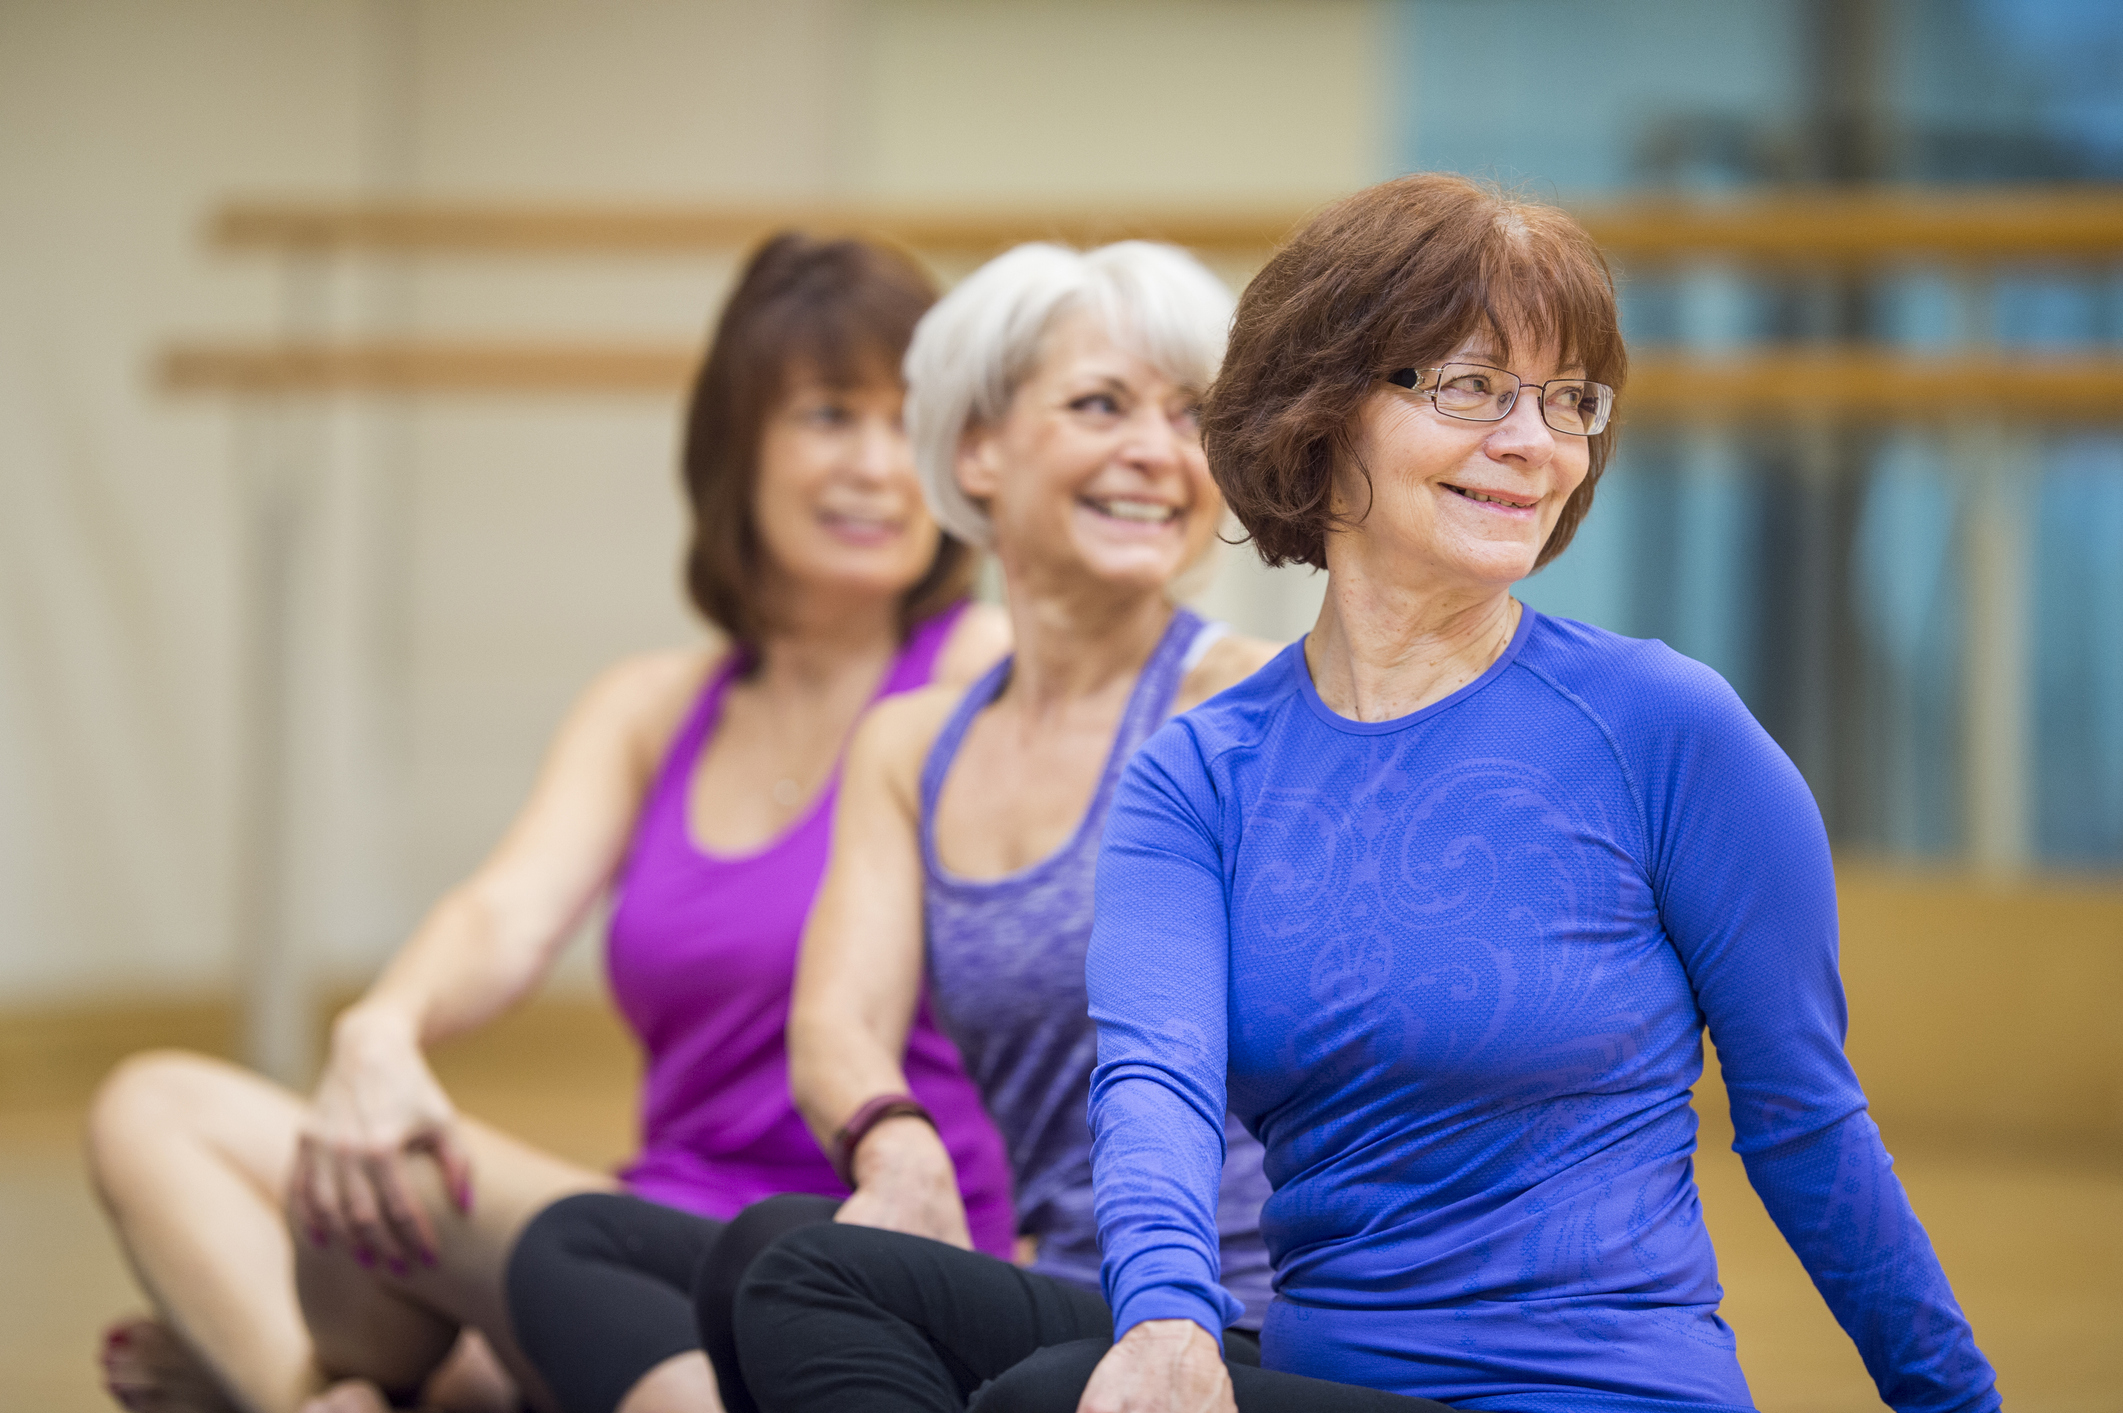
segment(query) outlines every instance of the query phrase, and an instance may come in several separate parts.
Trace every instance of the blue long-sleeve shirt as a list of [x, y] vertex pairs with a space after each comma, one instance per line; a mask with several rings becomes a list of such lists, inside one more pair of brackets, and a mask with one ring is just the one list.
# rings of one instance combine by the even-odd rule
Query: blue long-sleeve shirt
[[1527, 609], [1506, 653], [1475, 682], [1428, 708], [1389, 722], [1348, 721], [1321, 703], [1296, 644], [1247, 681], [1165, 726], [1135, 758], [1115, 799], [1100, 860], [1087, 979], [1100, 1056], [1092, 1091], [1097, 1214], [1116, 1337], [1144, 1319], [1191, 1318], [1215, 1333], [1237, 1313], [1217, 1284], [1215, 1208], [1227, 1106], [1264, 1144], [1274, 1193], [1262, 1215], [1278, 1289], [1262, 1338], [1268, 1366], [1485, 1409], [1689, 1412], [1749, 1408], [1691, 1170], [1703, 1027], [1717, 1045], [1749, 1179], [1864, 1359], [1886, 1401], [1904, 1412], [1995, 1409], [1994, 1380], [1914, 1215], [1845, 1056], [1832, 865], [1818, 810], [1796, 770], [1716, 674], [1674, 652]]

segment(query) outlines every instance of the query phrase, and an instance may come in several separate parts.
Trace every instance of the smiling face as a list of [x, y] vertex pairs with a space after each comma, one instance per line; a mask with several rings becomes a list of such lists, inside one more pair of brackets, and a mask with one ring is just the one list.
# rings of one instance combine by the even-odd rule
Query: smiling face
[[923, 501], [901, 417], [904, 390], [895, 382], [878, 379], [851, 388], [831, 387], [811, 376], [794, 373], [788, 391], [762, 428], [752, 512], [767, 566], [796, 584], [894, 599], [920, 581], [935, 557], [940, 534]]
[[[1336, 512], [1360, 523], [1328, 535], [1330, 563], [1338, 548], [1358, 551], [1399, 582], [1480, 594], [1498, 590], [1529, 575], [1566, 502], [1589, 473], [1590, 440], [1553, 431], [1541, 418], [1537, 395], [1528, 387], [1501, 422], [1465, 421], [1439, 413], [1421, 393], [1382, 382], [1358, 410], [1353, 439], [1357, 457], [1369, 472], [1369, 492], [1356, 466], [1342, 466], [1333, 483]], [[1552, 347], [1509, 359], [1493, 334], [1471, 337], [1445, 359], [1508, 368], [1528, 384], [1582, 374], [1582, 368], [1561, 366]]]
[[1060, 318], [1045, 340], [1043, 356], [996, 425], [967, 430], [958, 460], [958, 481], [968, 496], [987, 505], [999, 557], [1012, 575], [1088, 575], [1106, 584], [1141, 589], [1163, 588], [1205, 550], [1222, 514], [1222, 499], [1209, 475], [1198, 426], [1201, 389], [1181, 385], [1144, 357], [1116, 342], [1101, 320], [1076, 312]]

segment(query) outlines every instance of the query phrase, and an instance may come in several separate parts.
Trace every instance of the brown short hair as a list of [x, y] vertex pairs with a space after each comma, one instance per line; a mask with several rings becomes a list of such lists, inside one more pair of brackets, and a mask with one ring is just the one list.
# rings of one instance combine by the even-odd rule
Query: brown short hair
[[[1507, 345], [1514, 333], [1561, 346], [1563, 362], [1584, 367], [1587, 377], [1620, 388], [1627, 371], [1611, 272], [1589, 235], [1566, 213], [1457, 176], [1419, 173], [1357, 192], [1318, 215], [1277, 251], [1240, 297], [1226, 358], [1204, 408], [1203, 438], [1212, 473], [1266, 564], [1325, 566], [1325, 536], [1337, 524], [1329, 494], [1336, 464], [1352, 454], [1355, 414], [1383, 377], [1399, 369], [1433, 363], [1485, 328]], [[1583, 520], [1614, 444], [1613, 425], [1591, 440], [1589, 474], [1564, 507], [1535, 567], [1561, 554]]]
[[[684, 562], [684, 583], [694, 605], [741, 646], [756, 647], [772, 621], [753, 506], [763, 428], [800, 370], [839, 388], [901, 378], [901, 361], [917, 322], [938, 297], [932, 277], [908, 255], [878, 243], [854, 239], [818, 241], [792, 231], [768, 239], [747, 262], [722, 312], [691, 394], [682, 455], [682, 479], [692, 514], [691, 538]], [[973, 551], [945, 535], [925, 576], [901, 599], [902, 632], [964, 597], [971, 587]]]

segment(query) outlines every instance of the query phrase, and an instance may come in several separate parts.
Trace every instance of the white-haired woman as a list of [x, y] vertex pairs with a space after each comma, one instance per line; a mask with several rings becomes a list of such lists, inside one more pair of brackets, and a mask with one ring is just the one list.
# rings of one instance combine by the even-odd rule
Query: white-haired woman
[[[996, 554], [1018, 650], [968, 690], [928, 690], [878, 706], [851, 743], [827, 879], [807, 928], [789, 1026], [792, 1091], [801, 1112], [854, 1190], [844, 1205], [813, 1197], [770, 1198], [722, 1229], [603, 1194], [570, 1199], [534, 1224], [519, 1246], [510, 1282], [520, 1341], [543, 1369], [611, 1357], [624, 1315], [566, 1307], [570, 1252], [639, 1246], [669, 1269], [674, 1245], [699, 1247], [699, 1323], [727, 1407], [751, 1408], [754, 1369], [776, 1385], [760, 1406], [824, 1408], [890, 1406], [958, 1408], [974, 1387], [1041, 1347], [1110, 1333], [1092, 1205], [1088, 1086], [1097, 1053], [1084, 988], [1094, 864], [1109, 799], [1129, 756], [1166, 719], [1250, 675], [1275, 649], [1210, 626], [1173, 601], [1172, 582], [1208, 549], [1225, 511], [1201, 451], [1197, 407], [1223, 353], [1231, 295], [1191, 257], [1172, 247], [1128, 241], [1083, 254], [1047, 243], [1019, 247], [977, 271], [926, 315], [907, 354], [908, 423], [925, 492], [947, 530]], [[973, 1252], [952, 1164], [901, 1065], [927, 979], [928, 998], [1004, 1136], [1013, 1169], [1024, 1268]], [[1245, 1306], [1231, 1348], [1246, 1349], [1270, 1296], [1257, 1216], [1268, 1191], [1257, 1145], [1234, 1124], [1219, 1207], [1223, 1279]], [[746, 1332], [740, 1381], [731, 1324], [738, 1280], [768, 1243], [825, 1284]]]

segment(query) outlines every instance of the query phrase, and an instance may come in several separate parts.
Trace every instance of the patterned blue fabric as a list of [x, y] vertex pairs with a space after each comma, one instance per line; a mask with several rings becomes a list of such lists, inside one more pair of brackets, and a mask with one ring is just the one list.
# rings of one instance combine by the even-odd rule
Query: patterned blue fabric
[[1144, 1319], [1190, 1317], [1214, 1332], [1230, 1313], [1216, 1285], [1214, 1199], [1226, 1106], [1264, 1143], [1273, 1193], [1262, 1216], [1278, 1290], [1263, 1333], [1267, 1366], [1489, 1410], [1723, 1410], [1749, 1407], [1692, 1175], [1695, 1084], [1706, 1023], [1724, 1066], [1737, 1138], [1752, 1183], [1897, 1410], [1995, 1409], [1993, 1378], [1892, 1168], [1845, 1054], [1832, 864], [1818, 812], [1800, 776], [1716, 673], [1665, 648], [1527, 610], [1508, 650], [1479, 680], [1419, 713], [1375, 724], [1345, 720], [1320, 702], [1296, 644], [1246, 682], [1164, 727], [1135, 758], [1114, 801], [1101, 860], [1087, 984], [1100, 1047], [1092, 1094], [1097, 1214], [1117, 1335]]

